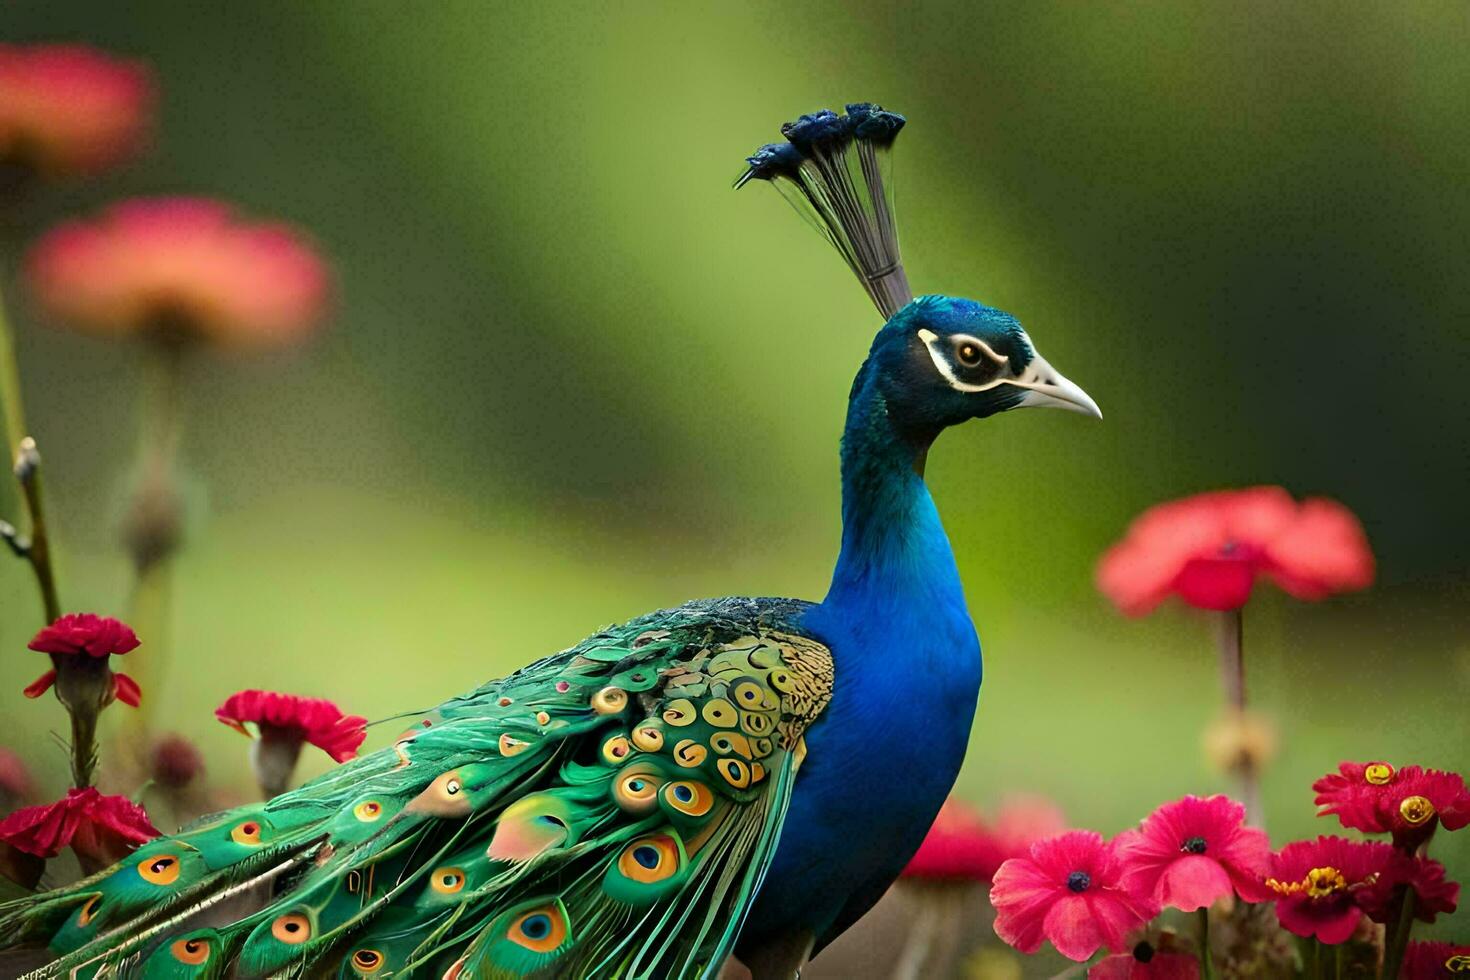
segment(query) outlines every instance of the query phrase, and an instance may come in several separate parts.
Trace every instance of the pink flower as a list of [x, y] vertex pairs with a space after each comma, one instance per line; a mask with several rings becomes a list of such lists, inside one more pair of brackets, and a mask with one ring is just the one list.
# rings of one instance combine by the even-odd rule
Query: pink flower
[[1335, 592], [1364, 589], [1374, 580], [1374, 559], [1359, 521], [1344, 506], [1321, 498], [1297, 503], [1280, 487], [1258, 487], [1249, 489], [1216, 491], [1157, 505], [1136, 519], [1123, 539], [1103, 556], [1097, 570], [1097, 586], [1125, 615], [1145, 615], [1172, 593], [1191, 606], [1218, 611], [1240, 608], [1249, 598], [1256, 578], [1264, 575], [1297, 599], [1319, 600]]
[[114, 655], [123, 655], [137, 648], [140, 642], [132, 629], [117, 619], [86, 613], [64, 615], [37, 633], [28, 645], [30, 650], [51, 654], [52, 667], [23, 690], [26, 697], [35, 699], [57, 684], [57, 696], [68, 705], [90, 705], [100, 709], [115, 700], [136, 708], [140, 701], [140, 688], [130, 676], [111, 671], [109, 658]]
[[1470, 945], [1461, 945], [1444, 942], [1411, 942], [1408, 946], [1400, 976], [1401, 980], [1462, 980], [1470, 971]]
[[1127, 935], [1157, 914], [1158, 908], [1146, 897], [1134, 895], [1121, 886], [1123, 869], [1114, 848], [1093, 831], [1071, 831], [1032, 844], [1028, 856], [1006, 861], [996, 873], [990, 897], [996, 911], [995, 930], [1001, 939], [1024, 953], [1035, 952], [1046, 938], [1064, 957], [1083, 962], [1102, 946], [1116, 952], [1127, 948]]
[[1140, 829], [1120, 835], [1115, 844], [1125, 869], [1125, 888], [1151, 897], [1160, 905], [1188, 912], [1209, 906], [1219, 899], [1236, 893], [1247, 902], [1263, 901], [1271, 894], [1262, 884], [1270, 865], [1270, 846], [1265, 832], [1244, 826], [1244, 806], [1220, 794], [1209, 798], [1190, 796], [1161, 806], [1144, 820]]
[[107, 335], [145, 334], [169, 342], [203, 340], [234, 347], [264, 347], [289, 343], [308, 333], [323, 315], [328, 291], [327, 270], [321, 258], [295, 231], [281, 224], [238, 221], [227, 204], [202, 198], [133, 199], [112, 206], [93, 222], [75, 221], [54, 228], [31, 250], [26, 269], [30, 286], [46, 313], [84, 330]]
[[140, 62], [119, 60], [87, 46], [77, 45], [0, 46], [0, 160], [17, 163], [43, 175], [57, 176], [100, 172], [122, 162], [139, 150], [150, 126], [156, 95], [149, 70]]
[[1265, 884], [1276, 894], [1276, 912], [1281, 925], [1293, 934], [1304, 937], [1315, 936], [1324, 943], [1334, 944], [1346, 941], [1353, 933], [1363, 915], [1357, 894], [1374, 883], [1390, 866], [1397, 854], [1391, 846], [1383, 843], [1350, 841], [1339, 837], [1322, 836], [1313, 841], [1293, 842], [1271, 857], [1271, 876]]
[[1412, 850], [1429, 837], [1439, 823], [1452, 832], [1470, 823], [1470, 793], [1459, 774], [1413, 766], [1396, 769], [1387, 762], [1376, 761], [1367, 763], [1342, 762], [1337, 773], [1325, 775], [1313, 784], [1320, 815], [1335, 814], [1343, 826], [1371, 833], [1392, 833], [1396, 844], [1406, 850]]
[[1451, 914], [1456, 910], [1460, 886], [1456, 883], [1445, 879], [1445, 867], [1438, 861], [1424, 857], [1406, 854], [1400, 851], [1396, 853], [1379, 877], [1357, 893], [1357, 901], [1368, 916], [1379, 923], [1390, 924], [1397, 914], [1396, 899], [1400, 886], [1409, 886], [1415, 893], [1414, 914], [1419, 920], [1432, 923], [1440, 913]]
[[917, 852], [901, 874], [905, 878], [936, 880], [948, 879], [990, 881], [1001, 864], [1009, 858], [1023, 856], [1034, 841], [1061, 832], [1065, 824], [1060, 811], [1048, 801], [1033, 797], [1015, 797], [1003, 803], [993, 824], [988, 824], [979, 811], [953, 798], [946, 802]]
[[1131, 951], [1105, 957], [1089, 969], [1087, 975], [1088, 980], [1198, 980], [1200, 975], [1198, 961], [1195, 955], [1157, 949], [1147, 941], [1136, 943]]
[[352, 759], [365, 737], [366, 718], [346, 715], [332, 701], [259, 690], [244, 690], [231, 695], [216, 711], [217, 719], [248, 736], [245, 723], [255, 723], [262, 738], [285, 737], [307, 742], [323, 750], [335, 761], [340, 763]]
[[7, 809], [16, 803], [29, 797], [34, 789], [30, 773], [21, 758], [11, 750], [0, 747], [0, 808]]
[[159, 835], [143, 808], [121, 796], [104, 796], [93, 787], [69, 790], [65, 798], [55, 803], [20, 810], [0, 821], [0, 840], [25, 853], [44, 858], [56, 857], [67, 845], [99, 868], [111, 864], [136, 846]]

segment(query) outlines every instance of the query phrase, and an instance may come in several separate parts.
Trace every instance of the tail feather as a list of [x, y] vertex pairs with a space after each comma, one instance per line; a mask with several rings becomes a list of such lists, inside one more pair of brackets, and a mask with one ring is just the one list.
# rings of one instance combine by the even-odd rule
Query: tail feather
[[838, 250], [886, 320], [913, 298], [901, 260], [894, 212], [889, 150], [906, 119], [870, 103], [849, 104], [843, 116], [826, 109], [803, 116], [781, 127], [787, 143], [766, 144], [747, 159], [747, 168], [734, 183], [738, 189], [753, 179], [771, 182], [794, 208]]

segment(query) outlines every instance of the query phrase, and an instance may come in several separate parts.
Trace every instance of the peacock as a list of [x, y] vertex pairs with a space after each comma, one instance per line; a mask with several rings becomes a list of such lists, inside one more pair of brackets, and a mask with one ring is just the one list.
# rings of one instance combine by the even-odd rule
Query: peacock
[[923, 476], [927, 451], [943, 428], [1025, 406], [1059, 407], [1101, 417], [1094, 400], [1047, 364], [1015, 317], [971, 300], [941, 295], [912, 296], [900, 256], [892, 194], [891, 151], [905, 117], [867, 102], [801, 116], [750, 157], [736, 184], [771, 183], [841, 254], [885, 320], [853, 382], [841, 441], [842, 541], [829, 589], [820, 603], [780, 598], [722, 598], [689, 602], [604, 629], [570, 648], [446, 701], [392, 744], [267, 802], [218, 813], [141, 847], [119, 864], [74, 885], [0, 906], [0, 947], [43, 947], [52, 960], [33, 977], [138, 977], [150, 980], [227, 977], [712, 978], [744, 968], [757, 980], [789, 977], [872, 906], [913, 854], [961, 769], [981, 685], [981, 652], [950, 546]]

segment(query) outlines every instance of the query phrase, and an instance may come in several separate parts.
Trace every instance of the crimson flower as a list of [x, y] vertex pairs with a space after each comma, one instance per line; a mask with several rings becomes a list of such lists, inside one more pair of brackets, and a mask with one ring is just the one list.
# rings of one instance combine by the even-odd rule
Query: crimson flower
[[1399, 847], [1411, 851], [1430, 836], [1438, 824], [1453, 832], [1470, 823], [1470, 794], [1461, 775], [1412, 765], [1397, 769], [1387, 762], [1375, 761], [1366, 763], [1342, 762], [1337, 773], [1328, 773], [1313, 784], [1320, 815], [1336, 815], [1343, 826], [1371, 833], [1391, 833]]
[[1088, 980], [1198, 980], [1200, 975], [1197, 957], [1191, 954], [1161, 950], [1146, 941], [1140, 941], [1128, 952], [1114, 954], [1103, 958], [1086, 972]]
[[1400, 976], [1404, 980], [1462, 980], [1470, 971], [1470, 945], [1459, 945], [1446, 942], [1426, 942], [1409, 942]]
[[237, 220], [227, 204], [205, 198], [132, 199], [112, 206], [95, 220], [67, 222], [45, 235], [29, 253], [26, 270], [29, 283], [42, 308], [51, 315], [86, 331], [113, 336], [147, 335], [171, 343], [201, 340], [232, 347], [265, 347], [292, 342], [309, 332], [323, 315], [329, 280], [324, 262], [296, 231], [279, 223], [254, 223]]
[[29, 649], [50, 654], [53, 667], [24, 689], [27, 698], [37, 698], [56, 685], [58, 699], [69, 706], [103, 707], [115, 700], [137, 708], [141, 697], [138, 685], [130, 676], [110, 670], [109, 656], [126, 654], [141, 644], [131, 628], [117, 619], [85, 613], [63, 615], [50, 625], [40, 630], [28, 644]]
[[121, 60], [84, 45], [0, 46], [0, 161], [19, 165], [28, 170], [50, 176], [101, 172], [125, 160], [140, 149], [150, 125], [156, 95], [150, 72], [141, 62]]
[[1445, 867], [1437, 860], [1396, 851], [1393, 858], [1375, 881], [1364, 888], [1357, 895], [1358, 902], [1368, 916], [1379, 923], [1390, 924], [1397, 914], [1396, 894], [1401, 886], [1407, 886], [1415, 891], [1414, 916], [1422, 921], [1432, 923], [1440, 913], [1451, 914], [1456, 910], [1460, 886], [1456, 883], [1445, 879]]
[[305, 742], [324, 750], [338, 764], [350, 760], [365, 738], [366, 718], [346, 715], [332, 701], [259, 690], [244, 690], [231, 695], [216, 711], [217, 719], [248, 736], [247, 722], [255, 726], [259, 736], [252, 750], [252, 761], [258, 781], [270, 797], [285, 790]]
[[1122, 885], [1123, 868], [1113, 846], [1093, 831], [1071, 831], [1033, 843], [1027, 856], [1006, 861], [996, 873], [990, 897], [996, 911], [995, 932], [1006, 942], [1024, 953], [1034, 953], [1046, 938], [1061, 954], [1076, 961], [1086, 960], [1102, 946], [1116, 952], [1127, 948], [1127, 935], [1157, 914], [1158, 909], [1149, 898], [1128, 892]]
[[1213, 610], [1231, 610], [1245, 605], [1257, 578], [1264, 575], [1297, 599], [1318, 600], [1336, 592], [1363, 589], [1372, 583], [1375, 561], [1358, 519], [1341, 504], [1319, 498], [1296, 502], [1280, 487], [1258, 487], [1249, 489], [1215, 491], [1154, 506], [1135, 520], [1122, 541], [1112, 547], [1100, 560], [1096, 577], [1098, 587], [1126, 615], [1143, 615], [1174, 593], [1191, 606]]
[[1061, 832], [1066, 827], [1061, 812], [1049, 801], [1033, 797], [1015, 797], [1002, 804], [993, 823], [988, 823], [979, 811], [953, 798], [945, 803], [919, 849], [902, 872], [902, 877], [909, 879], [990, 881], [1001, 864], [1008, 859], [1025, 855], [1033, 841]]
[[0, 840], [22, 852], [42, 858], [54, 858], [68, 845], [76, 852], [86, 867], [104, 867], [113, 863], [137, 846], [159, 835], [143, 808], [122, 796], [104, 796], [94, 787], [69, 790], [65, 798], [55, 803], [22, 809], [0, 821]]
[[1271, 875], [1265, 883], [1276, 895], [1276, 912], [1281, 925], [1296, 936], [1307, 937], [1315, 936], [1324, 943], [1335, 944], [1347, 941], [1364, 914], [1358, 899], [1359, 892], [1373, 885], [1390, 866], [1396, 854], [1391, 845], [1377, 842], [1359, 842], [1331, 836], [1321, 836], [1315, 840], [1290, 843], [1271, 857]]
[[1222, 795], [1205, 798], [1190, 796], [1160, 806], [1142, 822], [1140, 829], [1121, 834], [1115, 843], [1124, 868], [1125, 888], [1152, 897], [1157, 904], [1189, 912], [1208, 907], [1219, 899], [1236, 893], [1247, 902], [1264, 901], [1271, 893], [1262, 885], [1270, 864], [1270, 844], [1264, 831], [1244, 826], [1245, 807]]

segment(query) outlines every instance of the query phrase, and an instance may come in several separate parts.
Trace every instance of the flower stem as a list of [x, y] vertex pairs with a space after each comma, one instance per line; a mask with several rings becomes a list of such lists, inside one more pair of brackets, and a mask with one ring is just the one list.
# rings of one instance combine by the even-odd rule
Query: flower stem
[[96, 741], [97, 711], [80, 707], [67, 706], [71, 722], [72, 775], [74, 787], [81, 789], [90, 785], [98, 759], [98, 750]]
[[[130, 504], [125, 541], [134, 570], [130, 609], [131, 623], [149, 646], [135, 661], [135, 678], [145, 692], [156, 692], [166, 672], [171, 652], [173, 560], [178, 548], [182, 513], [176, 476], [176, 466], [182, 425], [181, 396], [184, 351], [176, 344], [160, 343], [147, 351], [149, 376], [145, 389], [138, 448], [137, 486]], [[146, 746], [157, 699], [145, 696], [138, 710], [131, 715], [129, 744], [139, 751]]]
[[[1238, 720], [1244, 719], [1247, 703], [1243, 642], [1243, 607], [1222, 612], [1219, 622], [1218, 645], [1220, 657], [1221, 680], [1227, 704]], [[1257, 760], [1244, 754], [1236, 763], [1242, 800], [1246, 807], [1248, 824], [1258, 827], [1264, 827], [1264, 816], [1261, 798]]]
[[27, 434], [18, 367], [11, 328], [0, 296], [0, 409], [4, 416], [8, 456], [19, 484], [30, 522], [30, 538], [23, 543], [7, 524], [6, 536], [12, 550], [26, 558], [37, 580], [47, 623], [53, 622], [61, 613], [51, 556], [42, 485], [41, 458], [34, 439]]
[[1208, 907], [1203, 907], [1198, 910], [1199, 927], [1198, 946], [1198, 954], [1202, 977], [1206, 980], [1215, 980], [1216, 974], [1210, 944], [1210, 934], [1209, 911]]
[[1383, 980], [1395, 980], [1399, 975], [1413, 924], [1416, 893], [1412, 886], [1400, 886], [1401, 893], [1398, 903], [1398, 914], [1395, 925], [1386, 938], [1383, 968], [1380, 975]]

